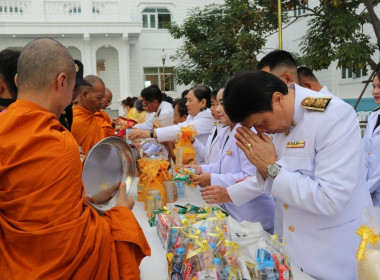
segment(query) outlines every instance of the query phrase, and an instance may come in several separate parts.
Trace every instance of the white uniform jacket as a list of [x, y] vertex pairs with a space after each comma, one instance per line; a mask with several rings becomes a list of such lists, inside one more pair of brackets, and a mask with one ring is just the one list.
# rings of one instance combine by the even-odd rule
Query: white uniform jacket
[[[288, 133], [274, 134], [273, 140], [278, 156], [278, 164], [282, 166], [280, 172], [275, 179], [268, 178], [264, 181], [260, 174], [228, 188], [230, 196], [235, 203], [240, 204], [245, 203], [249, 198], [257, 196], [257, 191], [272, 194], [276, 201], [275, 231], [284, 237], [291, 262], [308, 274], [317, 279], [332, 280], [349, 280], [357, 279], [355, 254], [360, 242], [360, 238], [355, 232], [362, 224], [361, 218], [363, 207], [372, 205], [368, 189], [365, 182], [363, 157], [361, 150], [361, 136], [358, 120], [352, 107], [340, 99], [333, 96], [329, 104], [324, 112], [310, 110], [301, 108], [301, 101], [308, 96], [321, 97], [320, 93], [308, 90], [296, 85], [294, 120], [295, 124]], [[295, 148], [294, 142], [305, 141], [304, 147]], [[246, 189], [243, 193], [240, 188]]]
[[[204, 163], [202, 164], [209, 164], [217, 162], [220, 144], [219, 146], [218, 144], [220, 136], [220, 132], [223, 126], [223, 124], [219, 124], [219, 122], [215, 122], [213, 128], [209, 134], [206, 144], [207, 145], [203, 145], [196, 137], [196, 139], [193, 144], [194, 148], [195, 148], [196, 152], [202, 160], [204, 157]], [[214, 136], [215, 132], [216, 134], [214, 138]]]
[[[210, 172], [211, 174], [211, 185], [219, 185], [227, 188], [232, 185], [238, 180], [251, 175], [255, 175], [256, 169], [249, 161], [243, 152], [238, 147], [234, 136], [236, 133], [236, 129], [242, 125], [236, 124], [232, 131], [229, 126], [221, 129], [218, 144], [220, 147], [217, 161], [208, 165], [201, 165], [203, 173]], [[274, 201], [271, 195], [264, 194], [253, 199], [242, 205], [238, 206], [231, 202], [222, 205], [225, 210], [233, 217], [239, 221], [245, 220], [251, 222], [260, 222], [265, 230], [269, 230], [273, 229], [274, 221]]]
[[375, 130], [374, 128], [377, 122], [378, 117], [380, 114], [380, 106], [376, 111], [372, 112], [368, 120], [366, 131], [363, 138], [363, 147], [365, 159], [366, 178], [368, 187], [369, 188], [374, 206], [380, 207], [380, 125]]
[[159, 107], [156, 112], [149, 113], [146, 118], [146, 121], [143, 123], [134, 125], [134, 128], [144, 129], [145, 130], [152, 129], [153, 127], [153, 122], [156, 120], [162, 124], [162, 126], [169, 126], [173, 124], [174, 112], [173, 105], [165, 101], [162, 101]]
[[195, 117], [188, 115], [187, 119], [183, 122], [176, 125], [166, 126], [168, 127], [163, 127], [155, 129], [157, 137], [157, 141], [160, 142], [170, 141], [178, 139], [181, 134], [181, 130], [180, 127], [191, 125], [195, 125], [194, 126], [198, 134], [196, 137], [201, 143], [205, 145], [207, 141], [208, 136], [213, 127], [215, 121], [211, 114], [211, 110], [207, 109], [206, 110], [199, 112]]

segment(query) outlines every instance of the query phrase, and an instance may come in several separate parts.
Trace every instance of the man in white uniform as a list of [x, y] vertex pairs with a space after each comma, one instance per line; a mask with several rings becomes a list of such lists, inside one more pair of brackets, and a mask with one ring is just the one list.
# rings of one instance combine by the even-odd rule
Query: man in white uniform
[[328, 89], [327, 86], [322, 86], [311, 70], [306, 67], [302, 66], [297, 68], [298, 82], [299, 85], [317, 92], [325, 93], [331, 95], [331, 94]]
[[141, 93], [142, 100], [148, 114], [147, 118], [145, 122], [141, 124], [137, 124], [132, 128], [145, 129], [151, 129], [153, 128], [172, 125], [173, 121], [174, 112], [172, 104], [169, 103], [163, 100], [163, 95], [160, 89], [156, 85], [152, 85], [143, 89]]
[[[352, 107], [338, 98], [329, 96], [323, 97], [318, 93], [291, 83], [288, 87], [274, 75], [260, 71], [248, 71], [235, 76], [227, 85], [225, 92], [225, 110], [232, 121], [241, 122], [244, 127], [238, 129], [236, 136], [238, 146], [243, 150], [247, 157], [257, 168], [257, 176], [249, 178], [228, 188], [230, 200], [239, 205], [261, 193], [271, 194], [275, 199], [279, 217], [275, 221], [275, 231], [286, 240], [286, 246], [291, 262], [306, 273], [317, 279], [328, 280], [357, 280], [355, 255], [361, 239], [355, 233], [362, 223], [361, 216], [363, 208], [372, 204], [365, 182], [361, 149], [361, 136], [358, 121]], [[259, 134], [254, 134], [248, 127], [255, 126]], [[264, 133], [273, 134], [273, 143], [269, 137]], [[214, 202], [211, 196], [208, 202]]]

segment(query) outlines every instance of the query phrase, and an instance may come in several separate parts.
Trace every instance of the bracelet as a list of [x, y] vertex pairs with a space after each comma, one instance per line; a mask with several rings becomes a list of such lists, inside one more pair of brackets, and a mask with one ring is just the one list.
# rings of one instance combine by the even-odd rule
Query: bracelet
[[150, 137], [153, 138], [154, 138], [154, 129], [151, 129], [150, 132]]

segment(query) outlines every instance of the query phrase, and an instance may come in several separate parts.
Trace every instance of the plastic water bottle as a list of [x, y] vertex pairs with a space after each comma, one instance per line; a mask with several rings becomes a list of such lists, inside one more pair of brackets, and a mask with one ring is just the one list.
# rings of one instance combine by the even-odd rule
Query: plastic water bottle
[[207, 228], [206, 226], [203, 226], [199, 228], [201, 231], [200, 235], [199, 236], [203, 239], [208, 241]]
[[176, 229], [172, 229], [171, 232], [171, 234], [169, 239], [168, 250], [166, 251], [170, 252], [174, 251], [175, 247], [178, 237], [178, 230]]
[[181, 274], [181, 271], [183, 263], [185, 256], [185, 248], [181, 247], [180, 247], [178, 248], [177, 248], [174, 256], [172, 260], [172, 268], [171, 279], [174, 280], [182, 280], [183, 278]]
[[218, 277], [218, 279], [221, 279], [221, 259], [217, 257], [216, 256], [213, 260], [213, 264], [217, 273]]

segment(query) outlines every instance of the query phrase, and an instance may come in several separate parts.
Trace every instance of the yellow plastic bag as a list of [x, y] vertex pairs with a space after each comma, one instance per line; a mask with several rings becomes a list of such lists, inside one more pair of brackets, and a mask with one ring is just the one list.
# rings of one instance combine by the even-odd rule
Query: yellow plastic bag
[[176, 164], [175, 168], [177, 172], [182, 166], [190, 164], [195, 164], [196, 152], [192, 144], [190, 139], [196, 137], [197, 133], [194, 126], [190, 125], [191, 126], [181, 127], [182, 134], [175, 147], [176, 163]]

